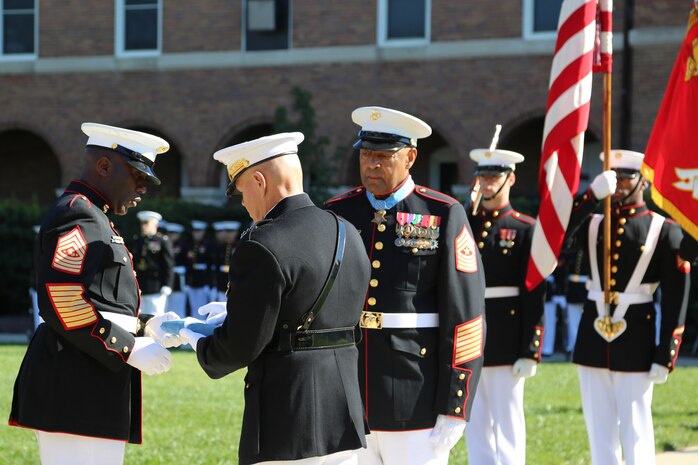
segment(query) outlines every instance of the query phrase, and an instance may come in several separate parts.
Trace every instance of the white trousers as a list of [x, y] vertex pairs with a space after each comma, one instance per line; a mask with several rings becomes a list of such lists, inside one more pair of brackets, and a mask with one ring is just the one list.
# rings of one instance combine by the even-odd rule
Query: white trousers
[[165, 313], [165, 309], [167, 301], [167, 296], [158, 292], [157, 294], [145, 294], [141, 295], [141, 313], [148, 314], [157, 315], [161, 315]]
[[41, 465], [123, 465], [126, 442], [120, 441], [59, 433], [52, 433], [34, 430], [39, 447]]
[[582, 404], [590, 445], [592, 465], [621, 465], [621, 443], [626, 465], [655, 465], [655, 450], [651, 406], [653, 391], [653, 383], [649, 380], [647, 372], [620, 372], [582, 366], [578, 366]]
[[544, 326], [545, 328], [543, 341], [542, 354], [546, 356], [553, 355], [555, 347], [557, 312], [557, 302], [553, 301], [549, 301], [544, 303]]
[[181, 318], [186, 318], [186, 294], [181, 291], [172, 292], [167, 298], [166, 310], [174, 312]]
[[578, 329], [582, 314], [583, 304], [579, 303], [568, 303], [567, 308], [567, 345], [566, 350], [571, 353], [574, 348], [577, 336]]
[[358, 465], [358, 450], [347, 450], [324, 456], [313, 457], [302, 459], [286, 461], [272, 461], [258, 462], [259, 465], [282, 465], [286, 464], [293, 465]]
[[470, 420], [466, 428], [466, 442], [468, 453], [468, 463], [476, 465], [524, 465], [526, 457], [526, 434], [523, 404], [524, 396], [524, 378], [513, 376], [511, 365], [501, 367], [483, 367], [472, 407]]
[[210, 287], [205, 286], [198, 288], [193, 288], [191, 287], [187, 288], [187, 296], [189, 303], [191, 314], [190, 316], [200, 319], [203, 317], [198, 313], [198, 309], [204, 305], [210, 302]]
[[449, 453], [436, 454], [430, 441], [431, 429], [422, 430], [389, 432], [375, 431], [366, 436], [367, 448], [358, 450], [358, 465], [447, 465]]

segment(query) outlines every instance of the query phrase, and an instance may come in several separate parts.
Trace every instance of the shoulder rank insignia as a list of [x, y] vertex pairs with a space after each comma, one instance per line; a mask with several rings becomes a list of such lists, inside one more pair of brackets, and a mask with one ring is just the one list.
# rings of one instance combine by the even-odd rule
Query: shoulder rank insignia
[[52, 263], [52, 267], [56, 270], [70, 274], [77, 275], [81, 274], [88, 245], [78, 225], [72, 230], [58, 239]]
[[462, 230], [455, 240], [455, 254], [456, 270], [466, 273], [473, 273], [477, 271], [477, 260], [475, 250], [475, 243], [465, 224]]

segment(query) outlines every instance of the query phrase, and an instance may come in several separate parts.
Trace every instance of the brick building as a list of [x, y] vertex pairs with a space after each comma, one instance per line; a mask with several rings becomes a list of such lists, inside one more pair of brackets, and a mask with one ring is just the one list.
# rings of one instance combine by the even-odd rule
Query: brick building
[[[535, 196], [539, 154], [559, 0], [198, 0], [0, 0], [0, 158], [5, 161], [0, 177], [0, 196], [26, 199], [34, 195], [45, 204], [78, 173], [85, 139], [78, 127], [86, 120], [151, 131], [169, 140], [173, 149], [157, 161], [165, 193], [210, 202], [222, 202], [225, 179], [222, 166], [210, 156], [221, 147], [269, 133], [275, 109], [291, 104], [291, 90], [295, 85], [311, 93], [321, 134], [346, 153], [335, 169], [334, 183], [347, 186], [360, 182], [351, 147], [358, 129], [350, 120], [350, 111], [361, 105], [382, 105], [409, 112], [429, 122], [435, 134], [421, 144], [414, 174], [416, 182], [449, 191], [470, 182], [472, 171], [468, 150], [489, 144], [496, 122], [503, 124], [499, 147], [522, 151], [528, 160], [520, 170], [517, 192]], [[691, 0], [616, 0], [614, 18], [613, 145], [643, 151], [683, 35]], [[600, 76], [595, 76], [584, 173], [598, 172], [602, 125]]]

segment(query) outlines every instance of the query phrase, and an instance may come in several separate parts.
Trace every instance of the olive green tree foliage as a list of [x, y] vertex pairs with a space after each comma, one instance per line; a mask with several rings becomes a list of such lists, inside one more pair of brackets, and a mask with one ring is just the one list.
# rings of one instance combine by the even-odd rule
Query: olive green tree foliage
[[299, 148], [299, 155], [304, 173], [304, 188], [311, 198], [317, 205], [321, 205], [331, 196], [332, 178], [338, 151], [329, 156], [329, 138], [318, 134], [316, 116], [312, 101], [311, 93], [295, 86], [291, 91], [292, 97], [291, 111], [284, 106], [280, 106], [276, 109], [273, 123], [274, 131], [278, 133], [299, 131], [303, 133], [305, 137]]

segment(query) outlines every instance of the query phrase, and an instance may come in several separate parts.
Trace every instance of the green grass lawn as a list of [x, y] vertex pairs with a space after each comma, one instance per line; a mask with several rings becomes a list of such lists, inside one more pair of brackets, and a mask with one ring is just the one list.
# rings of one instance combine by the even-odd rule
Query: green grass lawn
[[[173, 369], [165, 375], [144, 378], [144, 444], [140, 446], [127, 445], [125, 463], [129, 465], [182, 464], [237, 464], [237, 446], [242, 415], [243, 373], [236, 373], [221, 380], [210, 380], [199, 367], [192, 352], [174, 351]], [[589, 452], [579, 396], [576, 368], [568, 363], [545, 363], [538, 369], [538, 375], [526, 382], [527, 462], [537, 465], [589, 464]], [[654, 387], [654, 417], [657, 451], [674, 450], [698, 443], [698, 404], [694, 390], [698, 385], [698, 367], [678, 367], [667, 384]], [[25, 346], [0, 346], [0, 413], [4, 424], [0, 426], [0, 447], [3, 463], [18, 465], [38, 463], [37, 447], [31, 431], [6, 426], [15, 376], [25, 350]], [[450, 464], [468, 463], [463, 440], [452, 451]]]

